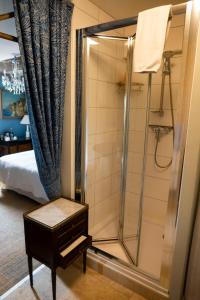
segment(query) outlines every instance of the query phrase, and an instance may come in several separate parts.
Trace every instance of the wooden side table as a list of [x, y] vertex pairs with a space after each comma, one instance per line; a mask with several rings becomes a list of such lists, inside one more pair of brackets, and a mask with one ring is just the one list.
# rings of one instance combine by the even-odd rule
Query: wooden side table
[[26, 252], [28, 256], [28, 262], [31, 288], [33, 287], [32, 264], [32, 258], [36, 259], [51, 269], [52, 279], [52, 284], [53, 300], [56, 300], [56, 271], [57, 267], [65, 268], [69, 265], [81, 254], [83, 255], [83, 271], [86, 272], [86, 258], [87, 248], [91, 246], [92, 242], [92, 238], [88, 234], [88, 205], [78, 203], [74, 201], [62, 198], [50, 202], [24, 214], [24, 222], [25, 236]]

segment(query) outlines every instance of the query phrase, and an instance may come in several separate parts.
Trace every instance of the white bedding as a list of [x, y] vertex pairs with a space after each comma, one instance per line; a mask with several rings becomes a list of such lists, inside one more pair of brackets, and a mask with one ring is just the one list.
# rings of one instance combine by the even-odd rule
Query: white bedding
[[35, 155], [33, 150], [27, 151], [14, 154], [7, 155], [0, 158], [0, 181], [4, 183], [7, 189], [13, 190], [19, 193], [29, 197], [37, 201], [37, 202], [44, 203], [48, 201], [47, 196], [41, 183], [39, 178], [37, 164], [36, 165]]

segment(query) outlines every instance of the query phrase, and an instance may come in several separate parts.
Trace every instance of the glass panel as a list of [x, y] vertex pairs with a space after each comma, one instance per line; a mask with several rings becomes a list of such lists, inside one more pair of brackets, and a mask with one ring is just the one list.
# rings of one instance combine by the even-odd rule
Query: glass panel
[[126, 61], [124, 58], [126, 41], [97, 38], [87, 38], [86, 96], [88, 121], [87, 128], [87, 165], [86, 188], [86, 201], [90, 206], [90, 232], [93, 236], [93, 240], [103, 240], [118, 239], [119, 229], [120, 202], [121, 198], [120, 192], [122, 171], [121, 169], [122, 151], [123, 127], [124, 105], [124, 89], [126, 66]]
[[128, 112], [129, 118], [129, 130], [124, 134], [128, 134], [128, 143], [126, 151], [127, 158], [126, 185], [124, 199], [124, 213], [123, 236], [123, 243], [133, 262], [137, 264], [138, 242], [140, 232], [141, 200], [143, 189], [143, 184], [144, 162], [145, 132], [147, 124], [147, 89], [148, 79], [146, 74], [139, 74], [133, 73], [132, 76], [130, 99], [130, 108]]

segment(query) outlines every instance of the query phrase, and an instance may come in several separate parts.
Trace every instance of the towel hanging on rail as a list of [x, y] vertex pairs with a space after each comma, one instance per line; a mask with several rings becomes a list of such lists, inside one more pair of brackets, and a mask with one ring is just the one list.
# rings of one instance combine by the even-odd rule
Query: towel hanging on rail
[[135, 46], [134, 53], [134, 57], [133, 68], [134, 72], [157, 72], [161, 64], [167, 32], [167, 28], [169, 16], [171, 8], [171, 5], [166, 5], [151, 9], [143, 11], [144, 12], [139, 13], [137, 26]]

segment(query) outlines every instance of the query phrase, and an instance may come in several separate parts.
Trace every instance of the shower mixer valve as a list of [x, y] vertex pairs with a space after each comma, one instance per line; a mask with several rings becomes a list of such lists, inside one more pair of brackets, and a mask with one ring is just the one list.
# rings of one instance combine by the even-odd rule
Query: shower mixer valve
[[149, 124], [149, 128], [150, 126], [155, 134], [156, 140], [158, 140], [159, 143], [161, 136], [165, 134], [169, 134], [172, 129], [173, 131], [173, 126], [169, 126], [157, 125], [153, 125]]
[[155, 144], [154, 157], [155, 165], [158, 167], [162, 169], [165, 169], [169, 167], [172, 163], [172, 159], [165, 165], [161, 165], [158, 160], [157, 155], [158, 145], [160, 141], [161, 137], [161, 135], [165, 134], [169, 134], [175, 128], [172, 126], [168, 126], [152, 124], [149, 124], [149, 126], [153, 131], [155, 134]]

